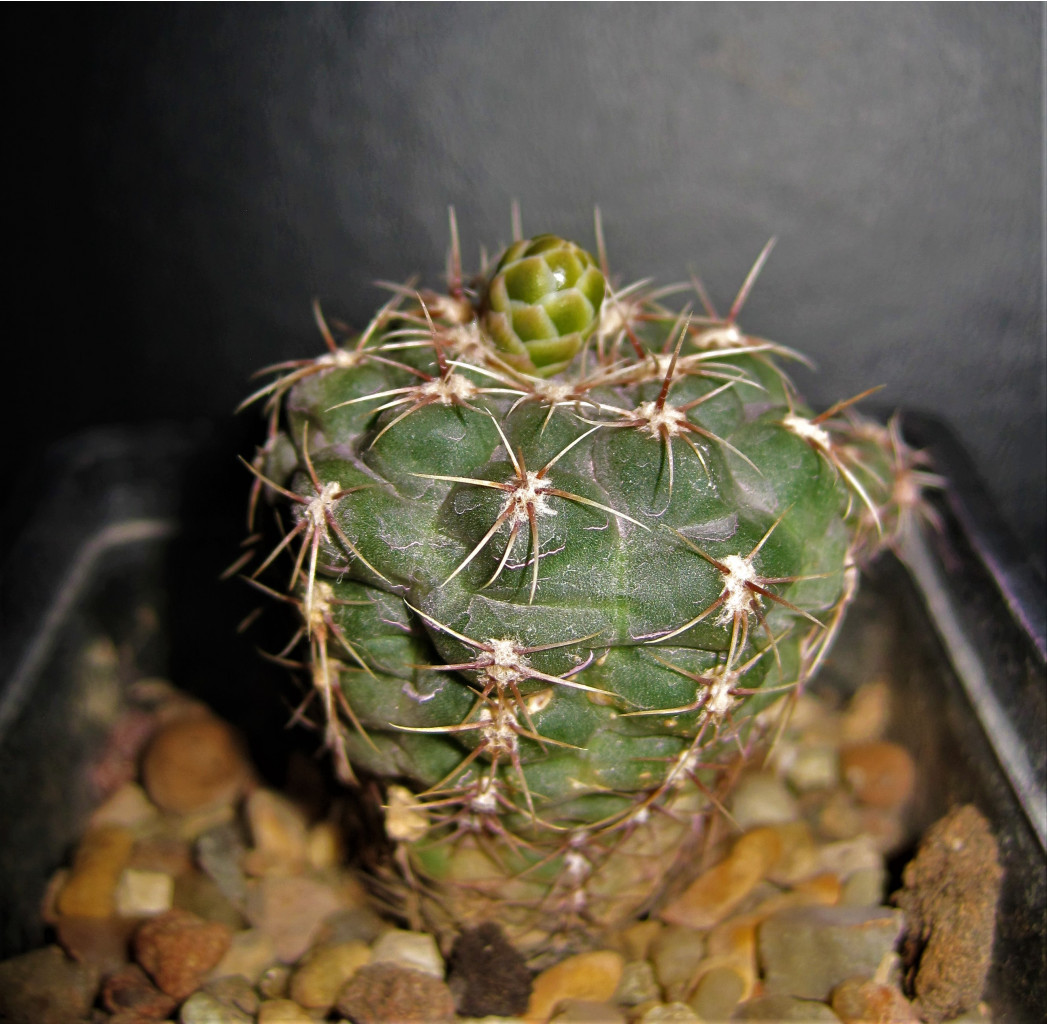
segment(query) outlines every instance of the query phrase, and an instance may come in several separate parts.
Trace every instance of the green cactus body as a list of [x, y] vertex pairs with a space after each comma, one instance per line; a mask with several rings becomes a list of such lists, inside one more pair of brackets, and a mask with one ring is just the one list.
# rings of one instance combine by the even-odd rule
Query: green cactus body
[[742, 337], [731, 322], [689, 321], [634, 292], [611, 293], [591, 256], [552, 235], [513, 244], [471, 301], [474, 317], [439, 317], [439, 302], [386, 307], [363, 334], [262, 389], [281, 425], [254, 465], [265, 490], [292, 505], [292, 597], [306, 622], [312, 679], [326, 713], [326, 735], [344, 775], [367, 772], [387, 781], [388, 831], [400, 843], [403, 874], [433, 926], [450, 928], [494, 917], [532, 954], [579, 945], [595, 925], [621, 923], [653, 903], [698, 837], [710, 800], [759, 736], [778, 702], [818, 667], [853, 590], [856, 560], [882, 545], [892, 490], [891, 447], [882, 428], [863, 427], [843, 406], [819, 418], [804, 407], [779, 365], [788, 350]]

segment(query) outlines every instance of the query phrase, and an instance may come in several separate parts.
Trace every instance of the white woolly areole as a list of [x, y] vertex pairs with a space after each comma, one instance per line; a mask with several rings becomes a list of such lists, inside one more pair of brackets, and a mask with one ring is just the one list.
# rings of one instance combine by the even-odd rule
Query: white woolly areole
[[535, 379], [532, 384], [533, 391], [536, 396], [553, 404], [568, 402], [575, 398], [575, 392], [574, 385], [568, 383], [551, 381], [540, 379]]
[[452, 373], [444, 377], [439, 377], [431, 381], [426, 382], [419, 387], [419, 391], [423, 396], [433, 399], [438, 403], [447, 406], [476, 397], [478, 390], [477, 386], [467, 378], [459, 374]]
[[831, 437], [821, 426], [803, 417], [790, 413], [783, 419], [782, 424], [793, 433], [823, 450], [828, 451], [831, 446]]
[[482, 363], [486, 347], [478, 324], [474, 319], [468, 322], [449, 329], [444, 333], [453, 354], [467, 358], [474, 355], [478, 357], [477, 361]]
[[636, 315], [639, 303], [619, 300], [613, 298], [606, 301], [602, 304], [596, 333], [604, 337], [611, 337], [626, 329], [631, 318]]
[[649, 401], [641, 404], [632, 413], [633, 418], [644, 423], [645, 428], [653, 436], [661, 436], [663, 430], [671, 437], [678, 436], [683, 428], [683, 424], [688, 422], [686, 414], [675, 407], [667, 403], [659, 407], [656, 401]]
[[695, 340], [696, 347], [700, 349], [729, 349], [739, 347], [746, 343], [746, 338], [735, 324], [731, 323], [701, 331]]
[[739, 555], [728, 555], [721, 560], [728, 571], [724, 576], [723, 594], [724, 600], [719, 614], [716, 620], [717, 624], [724, 625], [732, 622], [738, 617], [749, 613], [755, 596], [748, 586], [759, 578], [750, 560]]
[[668, 773], [666, 779], [666, 786], [673, 788], [678, 788], [686, 783], [688, 779], [697, 769], [699, 758], [699, 751], [692, 748], [679, 757]]
[[529, 663], [518, 652], [516, 640], [504, 639], [492, 639], [487, 642], [490, 652], [491, 662], [486, 668], [486, 674], [501, 687], [512, 682], [517, 682], [529, 677], [530, 673]]
[[342, 489], [340, 483], [332, 481], [324, 485], [320, 494], [309, 502], [305, 509], [305, 515], [315, 528], [323, 530], [326, 535], [326, 520], [325, 511], [338, 502], [335, 496]]
[[526, 483], [516, 485], [508, 495], [501, 511], [503, 515], [509, 512], [512, 526], [529, 521], [528, 508], [532, 509], [535, 515], [549, 516], [557, 514], [555, 509], [549, 507], [548, 500], [544, 493], [551, 488], [550, 482], [540, 477], [537, 471], [528, 470], [525, 475]]
[[312, 586], [310, 606], [307, 610], [310, 633], [320, 633], [325, 625], [325, 620], [331, 616], [334, 591], [330, 584], [322, 580], [316, 580]]
[[481, 734], [489, 752], [512, 755], [517, 750], [517, 742], [516, 733], [518, 725], [512, 712], [505, 708], [499, 708], [497, 715], [493, 715], [488, 708], [482, 708], [478, 716], [478, 720], [483, 723]]
[[722, 671], [714, 676], [714, 680], [708, 688], [704, 706], [705, 711], [711, 716], [717, 718], [722, 718], [728, 714], [737, 701], [731, 692], [737, 680], [737, 672]]
[[355, 350], [339, 348], [333, 351], [325, 353], [315, 359], [315, 365], [322, 367], [330, 367], [344, 369], [352, 368], [359, 364], [361, 357], [361, 353]]
[[583, 854], [576, 850], [568, 850], [564, 857], [565, 870], [571, 882], [578, 884], [585, 880], [592, 871], [592, 864]]
[[477, 792], [470, 802], [470, 809], [477, 813], [484, 814], [493, 814], [497, 809], [496, 783], [490, 777], [486, 776], [480, 779]]

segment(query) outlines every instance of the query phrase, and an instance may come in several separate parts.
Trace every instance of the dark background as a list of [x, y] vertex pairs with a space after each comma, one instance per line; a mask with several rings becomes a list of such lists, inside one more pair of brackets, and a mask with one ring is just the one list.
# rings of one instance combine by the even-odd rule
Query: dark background
[[1044, 566], [1045, 451], [1043, 9], [1041, 5], [404, 4], [5, 6], [5, 238], [16, 269], [9, 280], [3, 435], [10, 484], [3, 519], [5, 545], [31, 512], [45, 446], [87, 426], [164, 419], [206, 421], [233, 461], [263, 429], [253, 415], [231, 417], [256, 367], [319, 352], [310, 300], [360, 326], [383, 297], [369, 282], [424, 272], [437, 284], [447, 242], [447, 206], [456, 205], [468, 262], [510, 238], [509, 201], [519, 199], [527, 233], [553, 230], [591, 246], [593, 206], [601, 206], [612, 263], [622, 282], [650, 275], [667, 284], [696, 270], [725, 308], [766, 239], [779, 241], [742, 318], [743, 327], [810, 353], [821, 372], [798, 374], [811, 402], [822, 406], [882, 382], [881, 405], [917, 408], [942, 417], [959, 435], [1034, 565]]

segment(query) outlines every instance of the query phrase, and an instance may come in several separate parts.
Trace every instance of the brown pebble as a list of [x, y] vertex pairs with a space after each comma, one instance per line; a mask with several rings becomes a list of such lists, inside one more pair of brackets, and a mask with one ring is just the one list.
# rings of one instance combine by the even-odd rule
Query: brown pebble
[[136, 958], [162, 990], [177, 999], [185, 999], [198, 987], [203, 977], [222, 959], [229, 947], [231, 939], [231, 929], [224, 924], [207, 921], [187, 911], [174, 909], [144, 923], [135, 935], [134, 945]]
[[884, 809], [896, 808], [905, 804], [913, 793], [916, 776], [915, 764], [911, 755], [900, 745], [884, 741], [876, 741], [850, 745], [842, 749], [840, 753], [842, 775], [860, 803], [873, 807]]
[[907, 990], [915, 993], [915, 1006], [923, 1019], [933, 1022], [954, 1017], [978, 1004], [990, 966], [997, 903], [1003, 873], [999, 864], [997, 843], [986, 820], [973, 805], [964, 805], [951, 812], [928, 829], [913, 860], [903, 870], [903, 888], [893, 898], [906, 914], [907, 930], [901, 951], [906, 968]]
[[104, 1006], [114, 1013], [122, 1011], [135, 1013], [146, 1020], [162, 1020], [170, 1014], [177, 1005], [177, 999], [163, 992], [154, 985], [141, 967], [135, 964], [129, 964], [118, 971], [109, 975], [102, 986], [101, 999]]
[[358, 1024], [449, 1024], [455, 1016], [454, 1002], [450, 990], [444, 982], [430, 974], [389, 963], [377, 963], [362, 966], [342, 990], [336, 1004], [337, 1012]]
[[917, 1024], [918, 1019], [911, 1005], [896, 987], [861, 978], [852, 978], [843, 982], [832, 991], [831, 1008], [844, 1024]]
[[130, 943], [132, 935], [139, 924], [138, 920], [115, 918], [60, 917], [55, 926], [57, 939], [69, 955], [79, 962], [93, 964], [104, 972], [116, 970], [130, 962]]
[[184, 814], [235, 802], [248, 782], [248, 771], [240, 741], [230, 726], [210, 715], [195, 713], [163, 725], [153, 737], [145, 753], [142, 764], [143, 783], [154, 804], [171, 813]]

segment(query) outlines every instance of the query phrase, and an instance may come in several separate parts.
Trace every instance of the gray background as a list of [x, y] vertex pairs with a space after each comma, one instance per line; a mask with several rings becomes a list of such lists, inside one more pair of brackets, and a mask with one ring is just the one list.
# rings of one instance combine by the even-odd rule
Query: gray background
[[1045, 407], [1042, 6], [1038, 5], [302, 4], [6, 8], [9, 191], [4, 217], [20, 268], [11, 283], [5, 432], [8, 464], [23, 481], [4, 513], [7, 529], [17, 527], [41, 448], [55, 438], [93, 424], [208, 417], [233, 451], [261, 428], [249, 415], [233, 423], [230, 414], [261, 364], [319, 352], [308, 303], [318, 295], [328, 310], [360, 325], [383, 296], [369, 282], [425, 271], [436, 284], [447, 241], [447, 206], [456, 205], [467, 257], [508, 240], [510, 199], [520, 200], [526, 232], [555, 231], [592, 245], [592, 207], [601, 208], [613, 266], [623, 281], [650, 275], [669, 283], [695, 269], [724, 308], [767, 238], [779, 241], [742, 318], [742, 326], [808, 352], [821, 370], [798, 378], [812, 402], [823, 405], [881, 383], [880, 404], [922, 409], [945, 419], [958, 433], [1034, 564], [1044, 565]]

